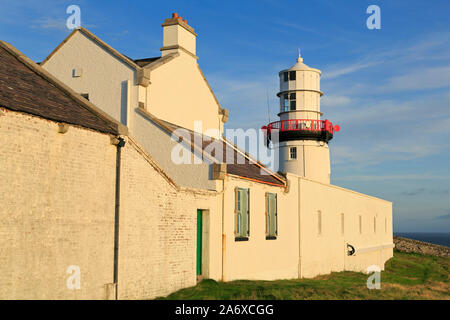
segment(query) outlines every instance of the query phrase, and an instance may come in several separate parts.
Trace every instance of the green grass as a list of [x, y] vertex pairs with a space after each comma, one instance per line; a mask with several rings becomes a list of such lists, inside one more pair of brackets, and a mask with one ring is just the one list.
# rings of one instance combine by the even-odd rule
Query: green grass
[[313, 279], [300, 279], [269, 281], [251, 281], [243, 280], [228, 282], [217, 282], [213, 280], [204, 280], [196, 286], [180, 290], [162, 299], [249, 299], [360, 299], [450, 299], [450, 259], [412, 253], [405, 253], [394, 251], [394, 257], [387, 262], [385, 269], [381, 274], [381, 290], [369, 290], [366, 286], [367, 274], [355, 272], [339, 272], [317, 277]]

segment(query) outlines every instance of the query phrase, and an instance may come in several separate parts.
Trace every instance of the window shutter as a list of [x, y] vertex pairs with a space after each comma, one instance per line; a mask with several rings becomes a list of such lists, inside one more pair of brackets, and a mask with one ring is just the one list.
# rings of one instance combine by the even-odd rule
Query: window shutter
[[235, 231], [234, 229], [235, 237], [238, 233], [238, 228], [239, 230], [238, 221], [238, 216], [239, 198], [239, 190], [236, 186], [235, 191], [235, 208], [234, 212], [235, 222]]
[[277, 208], [277, 194], [274, 194], [274, 199], [275, 199], [274, 203], [275, 203], [274, 207], [274, 211], [275, 223], [274, 221], [275, 225], [274, 234], [277, 235], [278, 233], [278, 225]]
[[268, 218], [268, 216], [270, 211], [269, 210], [269, 205], [268, 201], [269, 194], [267, 193], [265, 193], [265, 231], [266, 237], [269, 233]]
[[249, 189], [240, 188], [236, 187], [235, 190], [235, 200], [236, 198], [235, 207], [235, 237], [245, 237], [249, 236]]
[[249, 224], [249, 189], [244, 189], [243, 191], [244, 197], [243, 202], [244, 206], [242, 211], [243, 215], [243, 236], [248, 236], [250, 235]]
[[268, 203], [269, 211], [268, 215], [269, 219], [269, 235], [273, 236], [276, 235], [276, 194], [270, 193], [268, 196]]

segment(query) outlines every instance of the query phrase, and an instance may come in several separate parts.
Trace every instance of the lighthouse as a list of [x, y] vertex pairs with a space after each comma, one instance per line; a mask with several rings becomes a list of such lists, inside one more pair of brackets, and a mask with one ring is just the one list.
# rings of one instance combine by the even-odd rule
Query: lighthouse
[[321, 71], [308, 66], [304, 63], [299, 50], [297, 61], [291, 68], [279, 71], [280, 90], [277, 94], [280, 104], [279, 121], [270, 123], [261, 129], [266, 130], [268, 139], [271, 140], [273, 148], [279, 153], [279, 171], [285, 173], [292, 173], [310, 179], [329, 184], [330, 180], [330, 157], [328, 143], [333, 137], [334, 132], [339, 131], [339, 126], [334, 127], [330, 121], [320, 119], [323, 115], [320, 109], [320, 99], [323, 94], [320, 90], [320, 83]]

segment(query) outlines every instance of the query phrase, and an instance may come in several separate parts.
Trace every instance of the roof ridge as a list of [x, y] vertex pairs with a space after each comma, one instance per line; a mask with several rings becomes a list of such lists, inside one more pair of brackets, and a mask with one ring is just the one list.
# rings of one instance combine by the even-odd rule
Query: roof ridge
[[46, 58], [39, 65], [44, 65], [64, 44], [68, 42], [73, 35], [77, 32], [81, 32], [82, 33], [101, 46], [108, 51], [117, 58], [121, 60], [137, 70], [141, 69], [141, 67], [135, 63], [132, 59], [121, 53], [102, 40], [90, 31], [87, 29], [82, 27], [78, 27], [71, 32]]

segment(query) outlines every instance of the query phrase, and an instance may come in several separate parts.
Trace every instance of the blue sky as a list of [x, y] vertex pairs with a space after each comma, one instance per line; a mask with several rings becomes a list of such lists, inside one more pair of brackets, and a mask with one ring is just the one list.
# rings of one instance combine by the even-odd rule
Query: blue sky
[[[394, 231], [450, 232], [450, 18], [450, 0], [418, 1], [338, 1], [326, 0], [304, 1], [148, 1], [36, 1], [26, 0], [18, 1], [0, 0], [0, 39], [12, 44], [35, 61], [42, 61], [69, 33], [65, 26], [67, 5], [78, 4], [82, 11], [82, 25], [124, 54], [134, 58], [159, 56], [162, 43], [162, 21], [176, 11], [198, 32], [197, 51], [199, 62], [222, 106], [231, 110], [227, 128], [258, 128], [267, 122], [267, 92], [272, 120], [276, 118], [278, 103], [275, 95], [278, 88], [277, 72], [295, 63], [297, 48], [301, 48], [305, 64], [322, 70], [322, 109], [324, 116], [343, 128], [330, 143], [332, 166], [332, 183], [392, 201], [394, 205]], [[369, 30], [366, 26], [366, 9], [371, 3], [381, 7], [381, 30]]]

